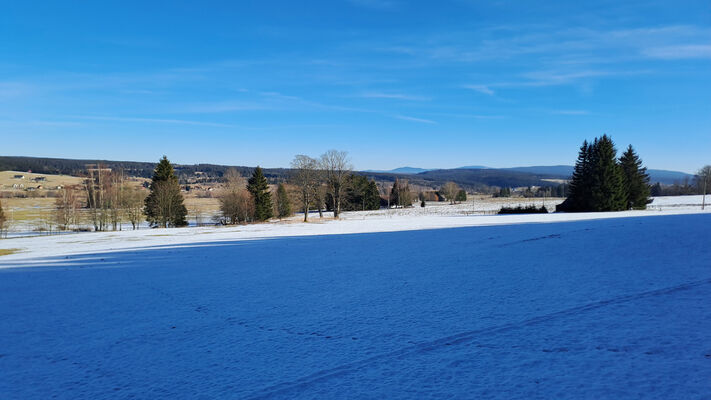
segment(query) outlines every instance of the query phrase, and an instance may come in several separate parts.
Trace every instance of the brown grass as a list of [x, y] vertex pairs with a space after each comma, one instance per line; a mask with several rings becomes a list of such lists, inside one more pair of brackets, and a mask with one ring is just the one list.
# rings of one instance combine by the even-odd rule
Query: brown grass
[[[25, 187], [41, 185], [44, 187], [55, 187], [59, 185], [63, 186], [70, 185], [77, 185], [82, 183], [82, 178], [66, 175], [52, 175], [37, 173], [33, 173], [13, 171], [0, 171], [0, 187], [3, 189], [11, 189], [13, 184], [17, 183], [21, 183], [25, 185]], [[31, 180], [37, 177], [43, 177], [47, 180], [40, 182], [35, 182]], [[24, 175], [25, 179], [16, 179], [12, 177], [15, 175]]]
[[22, 250], [21, 249], [13, 248], [9, 249], [0, 249], [0, 256], [10, 255], [18, 252]]

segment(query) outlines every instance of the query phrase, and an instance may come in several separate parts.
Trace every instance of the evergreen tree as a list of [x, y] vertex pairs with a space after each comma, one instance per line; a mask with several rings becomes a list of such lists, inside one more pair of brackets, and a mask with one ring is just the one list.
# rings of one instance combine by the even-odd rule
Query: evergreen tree
[[255, 207], [255, 219], [259, 221], [265, 221], [269, 219], [273, 216], [273, 206], [267, 180], [263, 174], [262, 169], [258, 166], [254, 171], [252, 176], [248, 181], [247, 189], [253, 196]]
[[399, 184], [399, 180], [396, 178], [390, 192], [390, 204], [394, 204], [396, 208], [399, 204], [399, 195], [400, 191]]
[[662, 196], [663, 194], [663, 189], [660, 183], [658, 182], [657, 181], [650, 189], [650, 195], [653, 196]]
[[291, 216], [292, 214], [291, 206], [289, 198], [284, 184], [280, 183], [277, 190], [277, 211], [279, 219]]
[[381, 201], [380, 194], [376, 182], [373, 180], [371, 180], [368, 185], [365, 194], [365, 210], [376, 210], [380, 209]]
[[622, 170], [617, 163], [617, 159], [616, 150], [612, 141], [607, 135], [603, 135], [600, 139], [596, 139], [593, 145], [593, 150], [591, 154], [590, 164], [592, 170], [590, 188], [591, 211], [618, 211], [627, 209], [627, 194], [624, 189], [624, 184]]
[[155, 168], [151, 183], [149, 187], [150, 192], [144, 203], [145, 203], [144, 212], [146, 216], [146, 220], [154, 227], [178, 227], [187, 225], [186, 217], [187, 210], [183, 203], [183, 199], [177, 177], [175, 175], [173, 167], [164, 155]]
[[631, 144], [620, 158], [620, 165], [623, 175], [624, 188], [627, 195], [627, 200], [626, 209], [646, 209], [647, 204], [650, 202], [649, 195], [650, 197], [649, 177], [646, 172], [646, 168], [642, 166], [642, 161], [635, 152]]
[[455, 201], [459, 202], [463, 202], [466, 201], [467, 197], [466, 191], [464, 189], [460, 189], [457, 193], [456, 198], [455, 196]]
[[569, 195], [564, 206], [564, 211], [585, 211], [590, 209], [590, 205], [591, 169], [590, 157], [592, 152], [592, 146], [585, 140], [580, 148], [569, 187]]

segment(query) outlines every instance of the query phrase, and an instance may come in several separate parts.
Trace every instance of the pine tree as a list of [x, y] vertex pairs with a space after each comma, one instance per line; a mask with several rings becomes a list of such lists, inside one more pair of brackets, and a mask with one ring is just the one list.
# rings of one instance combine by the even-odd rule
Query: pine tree
[[647, 204], [650, 202], [649, 195], [650, 197], [649, 177], [646, 172], [646, 168], [642, 166], [642, 161], [635, 152], [631, 144], [621, 157], [619, 161], [623, 176], [623, 185], [627, 195], [627, 200], [626, 209], [646, 209]]
[[399, 187], [399, 180], [396, 178], [392, 187], [390, 195], [390, 203], [395, 205], [396, 209], [400, 202], [399, 199], [400, 188]]
[[254, 171], [253, 175], [248, 181], [247, 189], [253, 196], [255, 207], [255, 219], [259, 221], [265, 221], [269, 219], [273, 216], [273, 206], [267, 180], [264, 176], [262, 169], [258, 166]]
[[381, 204], [381, 200], [379, 191], [376, 182], [373, 180], [371, 180], [368, 185], [365, 194], [365, 210], [376, 210], [380, 209]]
[[165, 155], [164, 155], [155, 168], [153, 177], [149, 188], [150, 192], [145, 201], [144, 213], [146, 214], [146, 220], [154, 227], [178, 227], [187, 225], [186, 217], [187, 210], [183, 203], [183, 199], [177, 177], [175, 175], [173, 167]]
[[455, 196], [455, 201], [459, 202], [463, 202], [467, 200], [467, 195], [465, 190], [464, 189], [460, 189], [457, 193], [456, 198]]
[[607, 135], [603, 135], [600, 139], [596, 139], [593, 145], [590, 162], [592, 171], [590, 189], [591, 211], [616, 211], [625, 210], [627, 206], [627, 194], [624, 189], [623, 175], [622, 170], [617, 162], [616, 150], [612, 141]]
[[283, 218], [288, 217], [292, 215], [291, 206], [287, 192], [284, 184], [280, 183], [277, 190], [277, 211], [279, 219]]
[[580, 148], [569, 187], [569, 195], [564, 208], [565, 211], [588, 211], [590, 207], [591, 166], [590, 161], [592, 146], [585, 140]]

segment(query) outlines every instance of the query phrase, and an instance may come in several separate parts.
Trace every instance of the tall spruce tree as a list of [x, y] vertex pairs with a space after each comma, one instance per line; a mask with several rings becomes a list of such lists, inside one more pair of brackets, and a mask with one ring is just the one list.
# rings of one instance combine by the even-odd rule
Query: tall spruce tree
[[650, 200], [649, 176], [647, 174], [647, 169], [642, 166], [642, 162], [630, 144], [627, 149], [620, 158], [619, 162], [623, 175], [623, 185], [627, 195], [627, 200], [626, 209], [645, 209]]
[[368, 185], [365, 195], [365, 210], [376, 210], [380, 209], [381, 204], [381, 200], [379, 191], [376, 182], [373, 180], [371, 180]]
[[618, 211], [625, 210], [627, 206], [627, 194], [624, 189], [624, 184], [622, 171], [617, 162], [616, 150], [612, 141], [607, 135], [603, 135], [601, 138], [594, 140], [590, 163], [592, 169], [590, 191], [592, 211]]
[[399, 194], [400, 193], [399, 180], [396, 178], [394, 182], [389, 195], [390, 203], [390, 204], [394, 204], [396, 208], [397, 208], [400, 203]]
[[564, 208], [565, 211], [586, 211], [590, 209], [591, 167], [590, 159], [592, 151], [592, 146], [585, 140], [580, 148], [569, 187], [569, 195]]
[[291, 206], [289, 198], [284, 184], [280, 183], [277, 190], [277, 211], [279, 219], [291, 216], [292, 214]]
[[265, 221], [273, 217], [273, 206], [267, 180], [265, 177], [261, 168], [257, 166], [253, 173], [252, 177], [248, 181], [247, 189], [253, 196], [255, 207], [255, 219], [259, 221]]
[[145, 201], [144, 212], [146, 216], [146, 220], [154, 227], [178, 227], [187, 225], [186, 217], [187, 210], [183, 203], [183, 199], [177, 177], [175, 175], [173, 167], [165, 155], [164, 155], [155, 168], [151, 183], [149, 188], [150, 192]]

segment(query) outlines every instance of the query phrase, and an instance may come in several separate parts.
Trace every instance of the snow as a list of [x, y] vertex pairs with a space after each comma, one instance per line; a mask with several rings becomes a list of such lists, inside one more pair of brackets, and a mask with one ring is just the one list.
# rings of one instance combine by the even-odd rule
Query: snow
[[291, 222], [234, 227], [128, 231], [0, 240], [1, 248], [21, 248], [20, 253], [0, 257], [0, 391], [2, 399], [63, 398], [71, 399], [134, 398], [527, 398], [703, 399], [711, 397], [711, 348], [707, 339], [711, 328], [711, 248], [708, 244], [711, 213], [682, 208], [616, 213], [494, 216], [453, 214], [409, 215], [404, 211], [368, 214], [346, 213], [343, 220], [307, 224]]

